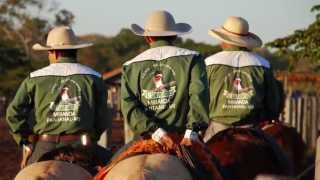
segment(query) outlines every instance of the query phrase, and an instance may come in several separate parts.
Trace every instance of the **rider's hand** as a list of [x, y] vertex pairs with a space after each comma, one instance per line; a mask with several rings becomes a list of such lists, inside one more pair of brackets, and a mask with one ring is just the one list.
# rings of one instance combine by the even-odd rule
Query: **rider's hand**
[[22, 160], [20, 166], [21, 169], [25, 167], [27, 164], [27, 162], [31, 156], [33, 152], [34, 148], [33, 144], [23, 144], [22, 149]]
[[174, 142], [168, 135], [165, 135], [161, 137], [160, 142], [163, 146], [164, 145], [169, 149], [174, 149], [176, 148], [176, 144]]
[[184, 137], [180, 143], [180, 145], [191, 146], [195, 144], [198, 144], [202, 146], [203, 144], [203, 146], [205, 145], [201, 142], [197, 133], [189, 129], [187, 129], [185, 133]]
[[166, 131], [161, 128], [159, 128], [151, 135], [153, 136], [151, 136], [153, 140], [161, 144], [162, 145], [166, 146], [169, 149], [173, 149], [175, 146], [175, 144], [172, 139], [168, 136]]

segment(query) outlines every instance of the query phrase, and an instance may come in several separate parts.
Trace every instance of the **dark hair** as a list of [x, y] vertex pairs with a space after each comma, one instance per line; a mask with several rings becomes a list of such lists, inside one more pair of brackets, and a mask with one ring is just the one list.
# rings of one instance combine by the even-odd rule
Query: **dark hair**
[[48, 51], [53, 51], [57, 52], [57, 53], [60, 57], [64, 57], [77, 58], [77, 49], [73, 49], [63, 50], [57, 49], [59, 50], [50, 50]]
[[173, 43], [177, 38], [176, 34], [175, 36], [150, 36], [152, 39], [156, 41], [161, 40], [167, 41], [171, 43]]

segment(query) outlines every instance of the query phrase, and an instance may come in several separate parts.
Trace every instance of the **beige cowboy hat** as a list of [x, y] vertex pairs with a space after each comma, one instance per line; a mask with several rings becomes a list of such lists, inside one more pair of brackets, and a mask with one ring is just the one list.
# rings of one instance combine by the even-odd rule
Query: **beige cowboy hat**
[[20, 171], [16, 176], [14, 180], [37, 180], [41, 179], [52, 180], [64, 180], [68, 179], [81, 180], [92, 180], [92, 177], [88, 171], [77, 165], [62, 161], [51, 160], [49, 161], [45, 161], [33, 163], [34, 164], [29, 165]]
[[242, 47], [246, 47], [250, 49], [257, 47], [259, 47], [262, 45], [262, 41], [258, 36], [253, 33], [249, 32], [249, 25], [247, 21], [244, 19], [245, 18], [232, 16], [227, 18], [222, 27], [215, 29], [213, 29], [209, 30], [209, 35], [222, 41], [223, 42], [234, 45]]
[[35, 50], [61, 50], [74, 49], [78, 49], [87, 47], [92, 46], [92, 43], [80, 43], [75, 35], [75, 34], [71, 28], [67, 26], [60, 26], [52, 29], [48, 34], [46, 45], [42, 45], [38, 43], [33, 45], [32, 49]]
[[163, 10], [159, 10], [150, 14], [147, 19], [145, 23], [144, 28], [136, 24], [132, 24], [131, 27], [132, 31], [137, 35], [142, 36], [173, 36], [177, 35], [184, 34], [191, 32], [192, 27], [188, 24], [184, 23], [176, 23], [173, 16], [168, 12]]

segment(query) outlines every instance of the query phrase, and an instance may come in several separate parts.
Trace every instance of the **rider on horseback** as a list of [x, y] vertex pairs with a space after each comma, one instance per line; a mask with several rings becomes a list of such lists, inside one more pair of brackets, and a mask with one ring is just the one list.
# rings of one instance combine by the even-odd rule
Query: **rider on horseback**
[[283, 107], [283, 96], [278, 81], [274, 78], [272, 69], [269, 61], [253, 52], [251, 50], [262, 45], [262, 40], [256, 35], [249, 31], [249, 25], [247, 21], [240, 17], [229, 17], [225, 22], [221, 28], [209, 30], [209, 35], [221, 41], [221, 46], [223, 51], [213, 55], [205, 59], [209, 85], [210, 100], [209, 111], [210, 124], [204, 135], [204, 141], [207, 142], [216, 134], [221, 131], [230, 127], [238, 127], [251, 128], [259, 136], [270, 145], [277, 156], [278, 161], [288, 168], [291, 172], [290, 166], [283, 153], [273, 139], [257, 128], [258, 124], [264, 121], [269, 121], [277, 119]]
[[208, 95], [207, 82], [204, 62], [198, 52], [173, 46], [172, 44], [179, 34], [184, 34], [191, 31], [191, 26], [184, 23], [175, 23], [173, 16], [169, 13], [165, 11], [156, 11], [149, 16], [145, 25], [145, 29], [136, 24], [132, 24], [132, 31], [139, 36], [144, 36], [151, 48], [143, 52], [139, 55], [124, 64], [121, 85], [121, 100], [123, 116], [136, 136], [150, 137], [155, 141], [170, 148], [176, 144], [169, 135], [171, 132], [183, 133], [185, 130], [185, 138], [182, 143], [197, 141], [197, 132], [206, 128], [208, 121]]
[[[151, 48], [143, 52], [131, 60], [126, 62], [123, 67], [123, 71], [121, 83], [121, 98], [122, 112], [125, 120], [136, 136], [135, 140], [143, 138], [148, 141], [142, 145], [140, 153], [153, 153], [148, 150], [161, 144], [160, 150], [162, 148], [175, 151], [182, 145], [190, 147], [198, 146], [205, 147], [198, 137], [198, 132], [207, 128], [208, 120], [208, 92], [207, 79], [204, 61], [198, 52], [174, 46], [173, 43], [176, 39], [178, 35], [191, 32], [191, 25], [184, 23], [176, 23], [172, 15], [166, 11], [154, 11], [148, 18], [143, 28], [136, 24], [132, 24], [132, 30], [136, 35], [145, 37], [146, 41]], [[131, 149], [138, 150], [140, 145], [134, 142], [119, 150], [124, 151], [128, 154], [133, 154], [125, 151], [128, 146], [132, 144]], [[210, 158], [204, 158], [208, 164], [212, 163]], [[199, 148], [199, 152], [204, 148]], [[203, 152], [201, 156], [205, 156]]]
[[221, 46], [223, 51], [213, 55], [205, 59], [209, 84], [210, 101], [209, 112], [210, 124], [203, 139], [207, 141], [215, 134], [224, 129], [234, 126], [253, 126], [265, 120], [270, 120], [277, 119], [282, 105], [282, 97], [276, 79], [274, 78], [270, 63], [264, 58], [250, 51], [262, 45], [261, 39], [256, 35], [250, 32], [248, 22], [244, 19], [240, 17], [229, 17], [221, 28], [209, 30], [209, 35], [222, 41]]
[[23, 146], [24, 154], [21, 167], [34, 162], [38, 161], [41, 156], [47, 152], [66, 145], [70, 145], [75, 147], [84, 146], [92, 148], [98, 151], [102, 158], [106, 158], [108, 153], [100, 146], [96, 143], [103, 131], [111, 127], [111, 119], [108, 119], [106, 99], [106, 90], [102, 79], [101, 74], [86, 66], [77, 63], [77, 53], [78, 49], [93, 45], [89, 43], [79, 43], [72, 29], [66, 26], [52, 28], [48, 35], [46, 45], [35, 44], [32, 49], [36, 50], [47, 51], [50, 65], [31, 73], [23, 82], [19, 88], [15, 97], [7, 109], [7, 121], [12, 132], [14, 138], [19, 145]]

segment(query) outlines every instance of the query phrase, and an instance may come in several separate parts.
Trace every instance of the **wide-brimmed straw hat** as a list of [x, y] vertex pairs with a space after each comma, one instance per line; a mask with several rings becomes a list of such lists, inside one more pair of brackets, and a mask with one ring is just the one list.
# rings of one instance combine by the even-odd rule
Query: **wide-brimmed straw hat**
[[137, 35], [142, 36], [172, 36], [184, 34], [191, 32], [191, 28], [192, 29], [190, 25], [186, 23], [176, 23], [173, 16], [168, 12], [166, 11], [160, 10], [154, 12], [149, 15], [145, 23], [144, 28], [136, 24], [132, 24], [131, 27], [132, 31]]
[[247, 21], [244, 19], [245, 18], [232, 16], [227, 18], [222, 27], [215, 29], [213, 29], [209, 30], [209, 35], [220, 40], [229, 44], [230, 44], [242, 47], [246, 47], [251, 49], [256, 47], [260, 47], [262, 45], [262, 41], [258, 36], [251, 32], [249, 32], [249, 25]]
[[35, 50], [61, 50], [74, 49], [78, 49], [87, 47], [92, 46], [92, 43], [82, 43], [78, 40], [73, 31], [70, 27], [66, 26], [59, 26], [61, 27], [56, 27], [51, 30], [48, 34], [46, 45], [42, 45], [38, 43], [32, 46], [34, 47], [31, 47]]

